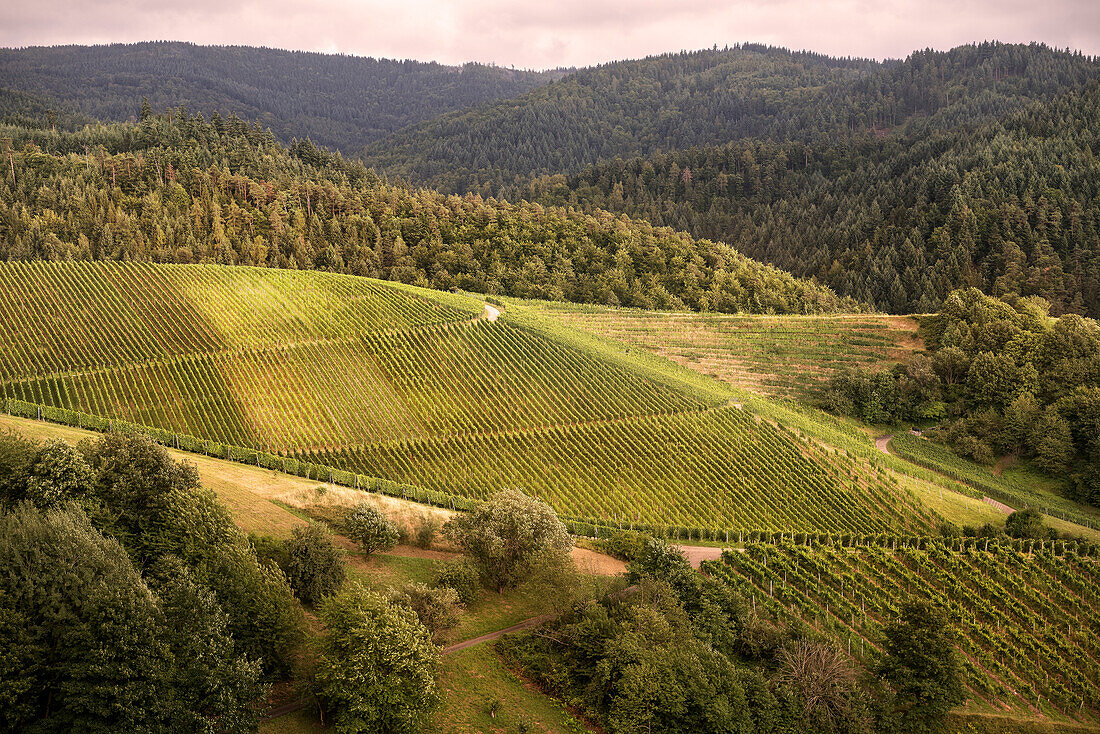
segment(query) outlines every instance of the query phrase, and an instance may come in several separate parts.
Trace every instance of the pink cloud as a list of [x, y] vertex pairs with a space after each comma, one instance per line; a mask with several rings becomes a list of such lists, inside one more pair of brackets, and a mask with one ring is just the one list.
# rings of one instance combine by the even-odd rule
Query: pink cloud
[[380, 0], [194, 0], [189, 3], [166, 3], [161, 0], [40, 0], [6, 3], [0, 9], [0, 44], [10, 46], [174, 39], [206, 44], [238, 44], [461, 63], [470, 60], [532, 68], [579, 66], [658, 53], [753, 41], [840, 55], [901, 58], [916, 49], [931, 47], [943, 49], [967, 42], [994, 39], [1010, 42], [1038, 41], [1100, 54], [1100, 4], [1092, 0], [1056, 0], [1039, 4], [1017, 0], [757, 0], [561, 0], [557, 2], [408, 0], [399, 4]]

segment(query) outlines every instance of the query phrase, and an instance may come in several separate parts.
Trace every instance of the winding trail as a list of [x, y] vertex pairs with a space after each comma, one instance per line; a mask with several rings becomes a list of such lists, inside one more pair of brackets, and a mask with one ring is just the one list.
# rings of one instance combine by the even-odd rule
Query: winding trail
[[527, 619], [504, 629], [498, 630], [444, 647], [441, 654], [445, 656], [477, 645], [496, 640], [508, 634], [533, 628], [557, 618], [557, 614], [551, 613], [541, 615]]
[[[889, 441], [893, 438], [893, 434], [889, 434], [875, 439], [875, 446], [882, 452], [886, 454], [896, 456], [905, 461], [909, 461], [889, 450]], [[1016, 511], [1006, 504], [984, 495], [981, 500], [1004, 514], [1011, 514]], [[952, 478], [938, 471], [926, 467], [922, 467], [948, 479]], [[913, 466], [920, 466], [917, 463]]]

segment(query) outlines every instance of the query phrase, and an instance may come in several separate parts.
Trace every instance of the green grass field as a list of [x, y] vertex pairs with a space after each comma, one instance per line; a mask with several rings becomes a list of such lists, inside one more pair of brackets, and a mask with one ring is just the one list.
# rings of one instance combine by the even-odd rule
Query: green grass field
[[889, 441], [891, 450], [908, 460], [962, 482], [984, 495], [1017, 508], [1031, 507], [1056, 520], [1072, 522], [1092, 528], [1100, 526], [1100, 510], [1076, 503], [1060, 494], [1060, 483], [1056, 480], [1020, 466], [1007, 467], [998, 475], [990, 468], [958, 456], [942, 445], [907, 433], [899, 433]]
[[749, 316], [689, 313], [663, 313], [570, 304], [521, 302], [535, 312], [603, 337], [634, 345], [735, 386], [765, 395], [798, 398], [812, 397], [831, 374], [843, 368], [899, 361], [920, 346], [914, 318], [873, 315], [831, 316]]

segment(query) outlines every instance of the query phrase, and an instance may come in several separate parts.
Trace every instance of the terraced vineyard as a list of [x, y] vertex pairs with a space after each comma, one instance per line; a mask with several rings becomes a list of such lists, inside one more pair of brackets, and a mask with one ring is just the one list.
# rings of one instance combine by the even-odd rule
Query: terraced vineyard
[[541, 313], [603, 337], [634, 344], [730, 384], [762, 394], [797, 398], [811, 396], [832, 373], [846, 367], [900, 360], [920, 346], [913, 318], [870, 315], [834, 316], [747, 316], [689, 313], [662, 313], [553, 303], [525, 304]]
[[276, 455], [264, 465], [279, 465], [283, 456], [357, 474], [354, 483], [372, 477], [463, 497], [481, 497], [501, 487], [520, 487], [549, 500], [561, 512], [579, 518], [712, 528], [871, 533], [925, 531], [937, 521], [873, 461], [836, 452], [732, 403], [729, 388], [697, 376], [695, 382], [618, 357], [598, 346], [560, 338], [560, 328], [524, 310], [490, 321], [481, 300], [345, 276], [217, 266], [0, 263], [0, 398], [132, 423], [179, 435], [217, 443], [217, 455], [232, 453], [227, 446]]
[[979, 546], [953, 550], [932, 539], [906, 539], [895, 548], [852, 548], [751, 544], [741, 553], [725, 553], [721, 562], [707, 562], [706, 570], [747, 594], [760, 609], [781, 620], [800, 619], [834, 636], [853, 657], [867, 659], [880, 646], [882, 625], [897, 615], [903, 598], [927, 598], [948, 610], [957, 628], [974, 709], [1040, 710], [1048, 716], [1096, 722], [1100, 717], [1100, 565], [1095, 558], [1077, 555], [1074, 544], [1036, 542], [1026, 550], [979, 540]]

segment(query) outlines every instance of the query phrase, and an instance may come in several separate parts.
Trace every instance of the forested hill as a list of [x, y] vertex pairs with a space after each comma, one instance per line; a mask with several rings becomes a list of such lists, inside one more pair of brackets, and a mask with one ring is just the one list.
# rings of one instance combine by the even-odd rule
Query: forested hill
[[175, 42], [0, 49], [0, 87], [50, 99], [54, 107], [106, 121], [127, 121], [136, 115], [144, 96], [156, 111], [183, 106], [193, 113], [235, 115], [271, 128], [282, 141], [308, 137], [326, 147], [353, 151], [402, 127], [449, 112], [521, 94], [560, 76], [563, 72], [532, 72], [470, 64], [458, 68], [428, 63], [244, 47], [214, 47]]
[[930, 131], [924, 127], [856, 141], [742, 142], [601, 162], [573, 175], [544, 177], [507, 193], [508, 198], [608, 209], [729, 243], [746, 254], [802, 276], [815, 276], [838, 292], [893, 312], [933, 312], [953, 288], [976, 285], [992, 295], [1040, 295], [1050, 302], [1054, 313], [1100, 314], [1100, 82], [1092, 82], [1083, 90], [1029, 105], [983, 124]]
[[327, 270], [379, 277], [448, 290], [456, 288], [486, 293], [650, 308], [792, 313], [818, 313], [860, 307], [825, 288], [746, 258], [728, 246], [605, 212], [586, 213], [534, 204], [512, 205], [473, 195], [461, 197], [386, 185], [367, 168], [302, 141], [287, 149], [269, 131], [236, 118], [203, 121], [178, 110], [169, 115], [150, 115], [141, 122], [85, 127], [76, 132], [0, 125], [5, 152], [0, 181], [0, 259], [110, 259], [164, 262], [209, 262]]
[[713, 146], [748, 139], [821, 143], [894, 135], [897, 128], [928, 133], [992, 120], [1037, 99], [1042, 101], [1081, 88], [1100, 75], [1100, 61], [1036, 44], [1030, 46], [983, 43], [942, 52], [922, 50], [901, 61], [850, 60], [757, 46], [666, 55], [583, 70], [521, 96], [429, 120], [366, 148], [367, 163], [443, 190], [499, 194], [500, 188], [535, 175], [579, 172], [584, 166], [617, 156], [629, 157], [697, 146]]

